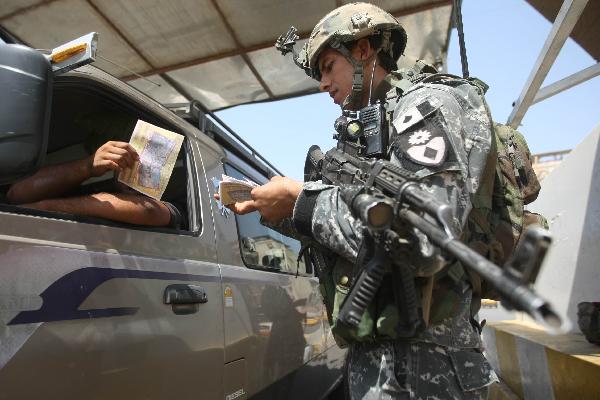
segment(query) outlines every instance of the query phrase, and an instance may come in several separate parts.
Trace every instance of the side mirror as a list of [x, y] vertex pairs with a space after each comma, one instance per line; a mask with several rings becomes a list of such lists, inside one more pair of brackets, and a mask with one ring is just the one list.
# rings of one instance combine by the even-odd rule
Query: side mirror
[[11, 45], [0, 44], [0, 112], [0, 184], [8, 184], [37, 171], [41, 165], [46, 153], [50, 117], [53, 75], [50, 63], [46, 57], [38, 51], [22, 45]]

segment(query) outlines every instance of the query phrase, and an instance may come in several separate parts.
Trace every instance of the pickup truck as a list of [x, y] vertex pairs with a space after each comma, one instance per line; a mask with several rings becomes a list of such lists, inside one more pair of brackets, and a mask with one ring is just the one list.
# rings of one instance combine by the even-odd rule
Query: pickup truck
[[[0, 399], [226, 399], [325, 399], [341, 382], [345, 353], [333, 341], [312, 264], [300, 254], [300, 243], [260, 224], [258, 213], [236, 217], [214, 199], [216, 184], [223, 174], [263, 183], [278, 172], [257, 152], [239, 140], [218, 118], [195, 102], [174, 110], [163, 106], [122, 81], [88, 64], [58, 75], [44, 54], [23, 45], [0, 43], [0, 224]], [[185, 220], [180, 228], [150, 228], [77, 215], [28, 209], [8, 202], [5, 196], [10, 184], [34, 173], [42, 166], [89, 156], [89, 147], [107, 140], [127, 140], [130, 133], [120, 129], [122, 122], [140, 119], [183, 135], [185, 139], [162, 199], [181, 206]], [[89, 190], [114, 178], [107, 177], [82, 184]]]

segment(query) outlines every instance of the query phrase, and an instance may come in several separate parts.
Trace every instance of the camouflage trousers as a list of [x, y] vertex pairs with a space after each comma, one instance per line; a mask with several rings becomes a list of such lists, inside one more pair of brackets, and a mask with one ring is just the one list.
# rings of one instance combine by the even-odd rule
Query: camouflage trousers
[[348, 397], [352, 400], [385, 400], [408, 399], [412, 400], [425, 399], [431, 400], [460, 399], [487, 399], [489, 385], [498, 379], [481, 352], [474, 349], [451, 349], [429, 343], [394, 341], [383, 341], [374, 343], [354, 343], [348, 354], [346, 368]]

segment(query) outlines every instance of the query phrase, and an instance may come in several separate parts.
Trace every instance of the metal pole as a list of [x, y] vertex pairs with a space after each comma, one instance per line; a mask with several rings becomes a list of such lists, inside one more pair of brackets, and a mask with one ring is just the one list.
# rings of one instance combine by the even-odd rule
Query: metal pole
[[557, 16], [550, 32], [518, 100], [516, 102], [508, 120], [507, 124], [516, 129], [520, 124], [525, 114], [532, 103], [537, 93], [565, 42], [571, 33], [575, 25], [583, 12], [588, 0], [565, 0]]
[[254, 148], [235, 132], [222, 120], [200, 101], [193, 98], [193, 97], [186, 89], [186, 88], [166, 73], [158, 75], [161, 77], [178, 92], [184, 96], [187, 100], [194, 101], [203, 113], [208, 115], [222, 127], [225, 131], [248, 149], [254, 157], [258, 159], [264, 163], [276, 173], [282, 176], [285, 175], [258, 152]]
[[600, 75], [600, 63], [598, 63], [562, 79], [539, 90], [532, 103], [532, 105], [555, 95], [593, 78]]

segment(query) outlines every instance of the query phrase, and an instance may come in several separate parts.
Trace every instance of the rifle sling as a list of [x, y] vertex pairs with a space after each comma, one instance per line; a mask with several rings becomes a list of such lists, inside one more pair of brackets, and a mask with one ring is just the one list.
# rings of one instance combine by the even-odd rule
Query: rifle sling
[[294, 210], [293, 223], [296, 230], [305, 236], [312, 237], [312, 219], [317, 197], [320, 192], [318, 191], [310, 191], [302, 190], [296, 202]]

